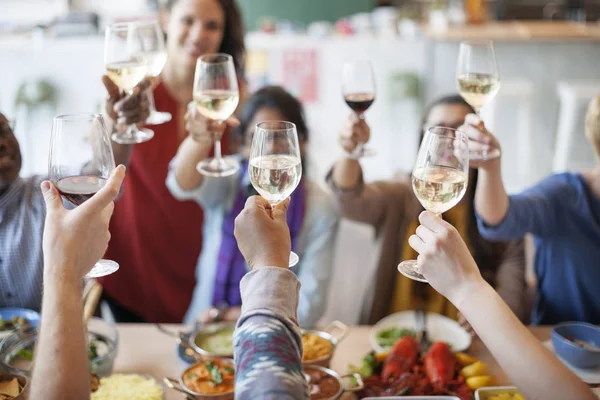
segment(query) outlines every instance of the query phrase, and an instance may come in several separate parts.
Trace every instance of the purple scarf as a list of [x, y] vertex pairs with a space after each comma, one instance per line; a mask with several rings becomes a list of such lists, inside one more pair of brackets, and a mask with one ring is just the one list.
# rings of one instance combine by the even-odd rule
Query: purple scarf
[[[237, 242], [234, 236], [234, 223], [235, 219], [243, 209], [247, 198], [251, 195], [256, 193], [250, 185], [250, 191], [242, 180], [232, 210], [224, 216], [222, 231], [222, 240], [218, 256], [214, 291], [212, 304], [216, 307], [220, 307], [225, 302], [230, 306], [241, 306], [241, 296], [239, 286], [241, 280], [247, 271], [245, 261], [237, 246]], [[297, 241], [303, 222], [305, 207], [305, 188], [302, 179], [296, 190], [292, 193], [289, 207], [287, 213], [287, 222], [290, 229], [292, 251], [296, 249]], [[247, 174], [248, 162], [242, 164], [243, 171]]]

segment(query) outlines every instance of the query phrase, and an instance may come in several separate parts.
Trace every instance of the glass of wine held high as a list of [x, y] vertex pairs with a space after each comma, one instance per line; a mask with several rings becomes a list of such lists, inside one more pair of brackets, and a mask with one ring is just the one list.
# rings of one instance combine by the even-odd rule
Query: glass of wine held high
[[[375, 83], [372, 65], [370, 61], [355, 61], [353, 62], [346, 62], [343, 67], [342, 84], [342, 90], [345, 102], [355, 113], [358, 118], [365, 119], [364, 114], [373, 103], [375, 99]], [[357, 158], [368, 156], [372, 156], [376, 153], [373, 149], [365, 148], [361, 142], [351, 156]]]
[[[443, 127], [431, 127], [425, 133], [412, 174], [412, 182], [413, 190], [418, 200], [426, 210], [434, 213], [439, 217], [460, 202], [465, 193], [468, 184], [469, 160], [468, 136], [459, 130]], [[416, 259], [400, 262], [398, 269], [401, 273], [411, 279], [423, 282], [428, 282], [420, 272]]]
[[[466, 102], [472, 106], [479, 116], [481, 108], [492, 100], [496, 95], [500, 87], [500, 79], [497, 66], [493, 42], [489, 41], [462, 41], [460, 47], [457, 68], [457, 87], [460, 94]], [[479, 150], [471, 150], [470, 159], [474, 161], [485, 161], [499, 157], [501, 153], [500, 149], [481, 145]]]
[[[136, 85], [143, 80], [148, 72], [148, 61], [144, 55], [144, 48], [139, 25], [135, 23], [119, 23], [110, 25], [106, 28], [104, 58], [107, 74], [112, 81], [122, 90], [130, 94]], [[126, 132], [117, 132], [112, 135], [112, 139], [116, 142], [122, 144], [133, 144], [145, 142], [149, 140], [154, 136], [154, 132], [149, 129], [140, 130], [134, 123], [127, 128]]]
[[[140, 36], [142, 41], [143, 51], [141, 57], [145, 58], [148, 64], [148, 70], [147, 75], [154, 78], [155, 84], [167, 61], [167, 53], [165, 43], [164, 34], [157, 19], [148, 21], [138, 22]], [[156, 110], [152, 89], [149, 89], [150, 114], [145, 123], [151, 125], [159, 125], [168, 122], [172, 119], [172, 115], [167, 112], [160, 112]]]
[[[302, 174], [302, 166], [297, 131], [295, 124], [283, 121], [266, 121], [256, 125], [255, 131], [252, 142], [249, 160], [248, 172], [251, 183], [258, 193], [271, 204], [272, 209], [289, 197], [299, 184]], [[292, 251], [290, 255], [289, 266], [292, 267], [298, 263], [300, 257]]]
[[[109, 134], [102, 116], [98, 114], [73, 114], [54, 117], [51, 139], [48, 166], [49, 178], [57, 188], [64, 199], [76, 206], [80, 205], [90, 198], [103, 187], [115, 168], [115, 164]], [[86, 276], [93, 278], [104, 276], [113, 273], [119, 269], [119, 264], [110, 260], [100, 260]]]
[[[237, 78], [232, 56], [225, 54], [209, 54], [198, 58], [195, 74], [193, 94], [194, 102], [199, 113], [206, 118], [216, 121], [222, 125], [236, 110], [239, 100], [239, 92]], [[198, 172], [208, 176], [219, 177], [229, 176], [237, 172], [240, 167], [238, 162], [232, 157], [223, 157], [222, 153], [220, 137], [215, 137], [214, 158], [204, 160], [197, 165]]]

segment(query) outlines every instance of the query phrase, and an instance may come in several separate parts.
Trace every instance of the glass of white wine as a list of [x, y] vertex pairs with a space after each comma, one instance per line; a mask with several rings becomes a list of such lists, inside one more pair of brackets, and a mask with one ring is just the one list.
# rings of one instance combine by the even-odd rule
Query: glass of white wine
[[[148, 66], [148, 70], [147, 74], [156, 81], [163, 69], [168, 59], [165, 43], [164, 34], [157, 19], [148, 21], [138, 22], [140, 34], [143, 45], [143, 53], [141, 56], [147, 60]], [[152, 89], [149, 89], [150, 114], [145, 123], [151, 125], [159, 125], [168, 122], [172, 119], [172, 115], [167, 112], [160, 112], [156, 110]]]
[[[271, 204], [272, 209], [289, 197], [299, 184], [302, 176], [302, 165], [296, 125], [285, 121], [266, 121], [256, 125], [255, 131], [252, 141], [249, 161], [248, 172], [250, 181], [258, 193]], [[300, 257], [292, 251], [290, 255], [289, 266], [292, 267], [298, 263]]]
[[[214, 120], [221, 124], [235, 112], [239, 101], [239, 92], [237, 78], [232, 56], [226, 54], [208, 54], [198, 58], [195, 74], [193, 94], [194, 102], [199, 113], [206, 118]], [[214, 158], [205, 160], [199, 163], [197, 167], [198, 171], [204, 175], [216, 177], [230, 176], [238, 171], [240, 165], [233, 157], [222, 157], [221, 144], [220, 138], [215, 138]]]
[[[424, 208], [440, 217], [443, 212], [447, 211], [459, 203], [466, 191], [468, 182], [469, 162], [468, 135], [458, 130], [444, 127], [432, 127], [427, 130], [421, 143], [417, 159], [412, 174], [412, 186], [417, 198]], [[416, 259], [400, 262], [398, 269], [401, 273], [411, 279], [423, 282], [428, 282], [420, 272]]]
[[[346, 62], [343, 67], [342, 76], [342, 91], [346, 104], [354, 111], [358, 118], [363, 119], [365, 113], [375, 100], [376, 89], [373, 70], [371, 61], [360, 61]], [[353, 154], [353, 158], [358, 158], [376, 155], [374, 149], [366, 148], [361, 142]]]
[[[500, 79], [496, 61], [494, 46], [492, 41], [483, 41], [464, 41], [460, 43], [460, 47], [457, 68], [457, 87], [460, 94], [466, 102], [472, 106], [479, 116], [481, 108], [492, 100], [496, 95], [500, 87]], [[486, 148], [482, 146], [480, 150], [470, 152], [471, 160], [487, 160], [496, 158], [500, 156], [500, 149], [496, 148]]]
[[[107, 26], [105, 36], [104, 60], [108, 76], [119, 88], [130, 94], [134, 88], [139, 82], [143, 80], [148, 72], [148, 63], [146, 59], [143, 55], [143, 44], [140, 32], [139, 25], [135, 23], [118, 23]], [[132, 144], [145, 142], [149, 140], [154, 136], [154, 132], [148, 129], [140, 130], [135, 124], [131, 124], [125, 132], [117, 132], [112, 135], [112, 140], [121, 144]]]

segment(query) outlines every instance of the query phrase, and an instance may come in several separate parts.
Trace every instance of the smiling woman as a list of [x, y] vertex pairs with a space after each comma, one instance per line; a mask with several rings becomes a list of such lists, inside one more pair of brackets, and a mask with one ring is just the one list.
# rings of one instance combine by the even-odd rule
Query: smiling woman
[[[110, 227], [112, 237], [106, 256], [122, 265], [128, 265], [116, 275], [103, 278], [104, 296], [117, 320], [125, 322], [181, 322], [191, 299], [195, 281], [195, 266], [202, 246], [201, 227], [203, 223], [203, 212], [197, 204], [190, 202], [180, 202], [173, 198], [165, 186], [169, 162], [174, 156], [180, 144], [187, 135], [185, 116], [187, 105], [191, 101], [196, 61], [199, 56], [210, 53], [229, 53], [232, 57], [243, 94], [243, 75], [242, 70], [244, 51], [243, 30], [239, 11], [235, 0], [168, 0], [162, 11], [161, 25], [167, 36], [166, 44], [168, 60], [153, 92], [157, 109], [170, 113], [174, 119], [164, 124], [152, 126], [156, 136], [150, 141], [137, 145], [113, 145], [116, 163], [129, 164], [122, 197], [117, 203]], [[137, 120], [128, 122], [142, 123], [143, 112], [139, 111]], [[228, 148], [228, 134], [223, 139], [223, 150]], [[106, 111], [116, 119], [115, 113], [110, 106]]]

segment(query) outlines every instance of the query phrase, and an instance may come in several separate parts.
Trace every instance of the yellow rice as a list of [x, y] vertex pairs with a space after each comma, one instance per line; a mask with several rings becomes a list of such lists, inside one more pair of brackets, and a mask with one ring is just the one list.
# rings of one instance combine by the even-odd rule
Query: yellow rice
[[154, 379], [150, 379], [143, 376], [131, 374], [116, 374], [101, 379], [99, 389], [95, 392], [91, 394], [91, 400], [163, 400], [163, 390]]

